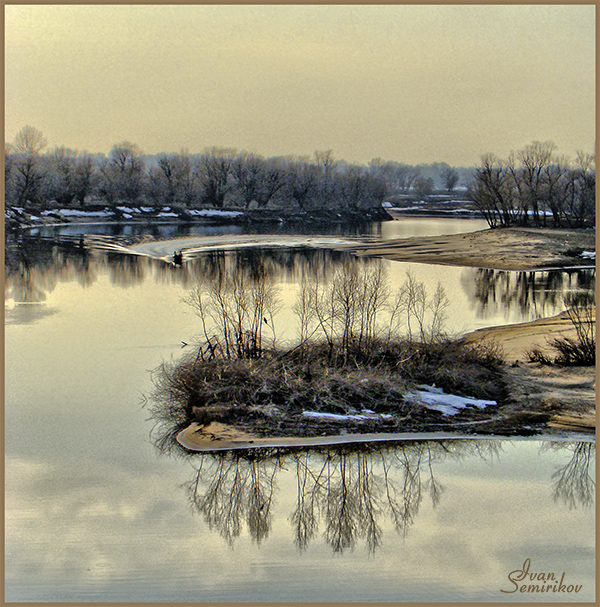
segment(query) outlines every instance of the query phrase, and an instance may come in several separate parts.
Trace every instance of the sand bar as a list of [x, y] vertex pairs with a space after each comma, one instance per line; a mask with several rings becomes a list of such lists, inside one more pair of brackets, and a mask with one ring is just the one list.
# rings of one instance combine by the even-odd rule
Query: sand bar
[[519, 228], [503, 228], [501, 229], [488, 229], [465, 234], [458, 234], [442, 236], [416, 237], [375, 242], [365, 242], [350, 249], [360, 255], [384, 257], [395, 261], [415, 262], [475, 267], [504, 270], [538, 270], [595, 267], [595, 260], [580, 253], [595, 253], [595, 230], [570, 230]]
[[[188, 451], [203, 452], [266, 448], [294, 448], [328, 446], [348, 444], [438, 440], [478, 440], [487, 439], [522, 440], [531, 440], [532, 437], [507, 436], [487, 434], [463, 434], [452, 432], [385, 433], [352, 434], [311, 437], [285, 437], [261, 438], [238, 434], [234, 432], [235, 436], [230, 435], [227, 427], [219, 424], [219, 429], [210, 427], [203, 429], [194, 422], [178, 434], [177, 441]], [[538, 437], [553, 440], [573, 440], [574, 434], [568, 435], [553, 435]], [[590, 442], [594, 438], [585, 434], [577, 435], [577, 440]], [[225, 432], [224, 437], [218, 432]], [[209, 432], [212, 428], [217, 432]]]

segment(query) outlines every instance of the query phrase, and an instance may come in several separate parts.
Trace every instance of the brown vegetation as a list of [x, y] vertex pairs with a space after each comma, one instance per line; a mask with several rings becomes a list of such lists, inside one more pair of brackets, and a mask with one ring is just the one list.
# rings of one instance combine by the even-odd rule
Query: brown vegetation
[[[188, 299], [200, 318], [205, 336], [196, 353], [177, 363], [164, 363], [155, 374], [152, 415], [162, 425], [182, 427], [193, 421], [205, 426], [213, 422], [227, 423], [264, 435], [306, 435], [329, 434], [354, 428], [364, 432], [419, 430], [426, 426], [449, 427], [450, 421], [440, 413], [403, 399], [408, 389], [422, 383], [433, 384], [449, 393], [484, 399], [502, 399], [504, 391], [501, 373], [502, 353], [496, 348], [450, 340], [442, 333], [446, 297], [440, 286], [432, 297], [410, 274], [393, 299], [381, 264], [359, 271], [357, 264], [345, 264], [327, 284], [315, 278], [303, 284], [294, 309], [300, 323], [299, 344], [286, 348], [277, 347], [272, 314], [278, 303], [276, 292], [266, 272], [220, 276], [195, 288]], [[459, 417], [463, 422], [483, 419], [481, 410], [465, 409]], [[346, 416], [342, 419], [305, 416], [306, 412]], [[383, 313], [388, 313], [385, 332], [376, 321]]]

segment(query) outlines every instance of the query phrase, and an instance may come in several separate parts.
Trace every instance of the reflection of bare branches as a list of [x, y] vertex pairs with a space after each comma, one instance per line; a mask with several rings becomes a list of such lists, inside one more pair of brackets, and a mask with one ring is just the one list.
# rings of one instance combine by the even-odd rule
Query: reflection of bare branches
[[488, 454], [487, 441], [482, 442], [479, 452], [475, 441], [419, 442], [375, 449], [369, 447], [295, 452], [255, 450], [251, 453], [231, 452], [201, 455], [198, 472], [187, 487], [191, 503], [205, 518], [210, 527], [216, 529], [230, 543], [239, 536], [245, 523], [251, 537], [258, 542], [266, 538], [270, 530], [275, 483], [278, 472], [288, 460], [296, 464], [297, 504], [289, 519], [293, 526], [295, 543], [302, 551], [317, 537], [320, 521], [324, 523], [323, 537], [336, 553], [354, 548], [358, 540], [364, 540], [368, 550], [373, 553], [381, 543], [382, 534], [381, 521], [387, 513], [395, 527], [404, 534], [413, 525], [426, 489], [434, 507], [439, 503], [444, 489], [434, 476], [434, 464], [436, 460], [457, 456], [465, 450], [483, 457]]
[[593, 272], [585, 271], [510, 272], [486, 269], [478, 269], [473, 272], [470, 271], [463, 276], [464, 285], [471, 299], [478, 309], [478, 316], [486, 317], [503, 309], [507, 314], [513, 310], [517, 310], [524, 316], [547, 316], [557, 311], [562, 305], [563, 296], [567, 291], [575, 289], [593, 289], [595, 281]]
[[[294, 458], [296, 462], [297, 490], [297, 506], [290, 519], [294, 527], [295, 542], [299, 549], [304, 550], [316, 534], [318, 527], [318, 517], [316, 497], [317, 492], [316, 490], [320, 485], [320, 478], [326, 466], [323, 466], [320, 473], [315, 477], [309, 467], [310, 454], [306, 452]], [[315, 482], [310, 485], [311, 480]]]
[[[201, 465], [194, 480], [187, 487], [190, 499], [195, 508], [203, 514], [210, 527], [218, 529], [221, 535], [230, 543], [240, 535], [244, 521], [252, 538], [259, 543], [268, 536], [272, 519], [271, 510], [273, 500], [275, 475], [280, 465], [267, 460], [245, 459], [238, 455], [224, 454], [209, 456], [203, 456]], [[203, 471], [205, 458], [210, 458], [211, 465]], [[206, 488], [202, 490], [201, 483], [207, 480]]]
[[565, 465], [556, 470], [552, 476], [554, 483], [553, 497], [555, 501], [563, 501], [571, 510], [580, 504], [584, 507], [591, 507], [594, 502], [595, 481], [590, 474], [590, 466], [595, 457], [595, 444], [591, 442], [580, 442], [569, 446], [572, 451], [572, 457]]

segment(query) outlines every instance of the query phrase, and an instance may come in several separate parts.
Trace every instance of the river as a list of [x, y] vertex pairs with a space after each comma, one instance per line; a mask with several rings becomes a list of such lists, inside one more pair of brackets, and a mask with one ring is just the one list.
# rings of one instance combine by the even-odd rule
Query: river
[[[335, 269], [348, 253], [298, 244], [199, 253], [179, 269], [150, 254], [141, 255], [79, 244], [78, 235], [93, 233], [127, 249], [138, 227], [72, 226], [33, 231], [7, 249], [5, 291], [5, 409], [6, 545], [5, 597], [6, 601], [199, 602], [244, 601], [523, 601], [508, 578], [530, 558], [531, 571], [553, 572], [581, 590], [576, 593], [530, 593], [526, 601], [594, 601], [594, 443], [575, 436], [560, 441], [483, 439], [404, 443], [363, 450], [342, 449], [214, 455], [190, 455], [158, 448], [149, 435], [153, 426], [143, 402], [152, 388], [151, 373], [163, 360], [177, 359], [199, 332], [197, 316], [181, 301], [198, 280], [219, 268], [266, 263], [276, 275], [285, 304], [292, 303], [302, 277], [318, 269]], [[439, 280], [449, 295], [448, 330], [456, 334], [479, 327], [549, 316], [561, 310], [561, 294], [570, 289], [594, 288], [591, 272], [515, 273], [385, 262], [391, 285], [399, 285], [408, 271], [432, 288]], [[391, 238], [464, 232], [485, 227], [472, 220], [407, 219], [349, 233], [336, 229], [320, 236]], [[184, 229], [162, 225], [158, 238], [244, 235], [238, 228]], [[294, 339], [293, 318], [281, 311], [281, 340]]]

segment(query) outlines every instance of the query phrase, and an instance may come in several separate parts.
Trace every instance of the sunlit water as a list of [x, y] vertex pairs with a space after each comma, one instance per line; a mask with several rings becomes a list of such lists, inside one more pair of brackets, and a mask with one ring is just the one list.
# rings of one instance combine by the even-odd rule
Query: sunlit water
[[[553, 572], [582, 587], [578, 595], [528, 594], [527, 601], [592, 601], [594, 588], [593, 445], [573, 441], [551, 445], [543, 441], [465, 441], [397, 446], [369, 452], [309, 452], [235, 459], [160, 453], [150, 438], [151, 425], [142, 398], [152, 390], [150, 370], [182, 353], [182, 341], [190, 342], [199, 331], [197, 317], [181, 300], [201, 275], [223, 264], [250, 263], [257, 253], [241, 252], [201, 257], [180, 269], [152, 259], [78, 250], [76, 245], [23, 242], [18, 255], [7, 258], [6, 301], [6, 538], [6, 601], [494, 601], [523, 600], [522, 595], [500, 593], [514, 588], [507, 576], [530, 558], [532, 571]], [[561, 308], [557, 290], [593, 286], [593, 278], [584, 273], [523, 275], [504, 273], [481, 275], [475, 270], [411, 264], [419, 280], [441, 281], [453, 298], [449, 324], [456, 331], [551, 313]], [[314, 266], [334, 268], [343, 254], [295, 250], [271, 252], [266, 258], [276, 268], [284, 299], [291, 300], [302, 275]], [[404, 280], [406, 264], [387, 264], [391, 282]]]

